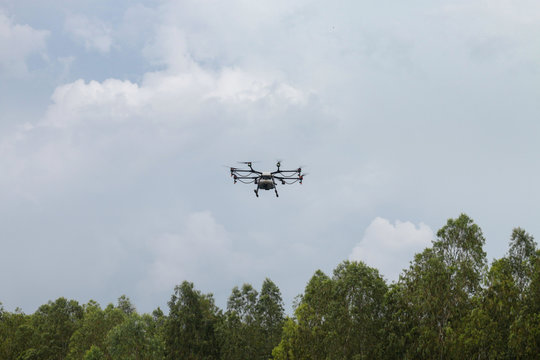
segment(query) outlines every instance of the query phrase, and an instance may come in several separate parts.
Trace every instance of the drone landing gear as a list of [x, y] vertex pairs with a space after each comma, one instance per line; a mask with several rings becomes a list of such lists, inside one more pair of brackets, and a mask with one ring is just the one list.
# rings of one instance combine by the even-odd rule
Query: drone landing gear
[[278, 193], [276, 188], [274, 188], [276, 196], [277, 197], [279, 197]]
[[256, 197], [259, 197], [258, 193], [258, 189], [255, 189], [254, 191], [256, 195]]

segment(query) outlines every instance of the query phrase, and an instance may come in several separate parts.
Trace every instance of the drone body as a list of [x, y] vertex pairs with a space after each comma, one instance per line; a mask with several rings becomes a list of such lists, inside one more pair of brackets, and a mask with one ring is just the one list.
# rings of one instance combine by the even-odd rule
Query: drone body
[[278, 170], [271, 172], [261, 172], [253, 169], [252, 162], [242, 162], [250, 168], [248, 169], [240, 169], [232, 167], [230, 169], [231, 176], [234, 178], [234, 184], [238, 181], [249, 184], [250, 183], [254, 183], [257, 187], [253, 190], [258, 198], [260, 189], [265, 190], [269, 190], [274, 189], [277, 198], [279, 196], [277, 190], [277, 181], [283, 185], [288, 184], [292, 184], [298, 182], [302, 184], [304, 174], [301, 173], [301, 168], [294, 170], [280, 170], [281, 165], [279, 161], [276, 165]]

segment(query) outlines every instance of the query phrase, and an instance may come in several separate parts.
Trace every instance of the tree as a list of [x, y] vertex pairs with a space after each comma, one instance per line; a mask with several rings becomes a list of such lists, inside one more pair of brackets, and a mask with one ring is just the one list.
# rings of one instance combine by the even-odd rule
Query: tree
[[461, 332], [459, 350], [468, 358], [491, 359], [525, 358], [523, 350], [531, 345], [527, 339], [531, 333], [530, 330], [535, 326], [529, 322], [534, 321], [526, 301], [530, 293], [528, 290], [533, 281], [534, 273], [534, 258], [536, 245], [532, 237], [519, 227], [512, 230], [508, 255], [493, 262], [485, 280], [485, 289], [474, 298], [475, 305], [465, 322], [465, 329]]
[[508, 259], [512, 268], [512, 272], [516, 286], [517, 286], [521, 295], [525, 292], [531, 281], [533, 275], [536, 246], [536, 244], [533, 237], [520, 227], [513, 229], [510, 241], [510, 246], [508, 252]]
[[331, 329], [331, 320], [330, 316], [332, 305], [332, 301], [334, 294], [334, 285], [332, 280], [325, 274], [321, 271], [317, 270], [308, 283], [303, 294], [300, 298], [297, 306], [295, 310], [295, 315], [298, 323], [297, 332], [292, 339], [294, 358], [303, 358], [324, 359], [328, 353], [332, 353], [331, 344], [327, 335]]
[[514, 358], [508, 346], [509, 335], [511, 326], [515, 319], [520, 306], [519, 292], [512, 275], [512, 266], [507, 257], [494, 261], [488, 273], [486, 281], [486, 288], [481, 295], [475, 298], [475, 305], [473, 309], [465, 320], [464, 330], [459, 340], [459, 349], [470, 358], [489, 359], [501, 359]]
[[106, 359], [105, 355], [101, 349], [98, 346], [92, 345], [90, 349], [86, 351], [84, 356], [84, 360], [104, 360]]
[[118, 306], [117, 306], [124, 314], [129, 316], [130, 315], [136, 313], [136, 311], [135, 307], [131, 302], [129, 298], [125, 295], [121, 295], [118, 299]]
[[482, 248], [485, 242], [481, 229], [466, 214], [462, 214], [456, 219], [450, 219], [438, 232], [432, 248], [428, 248], [416, 256], [409, 269], [404, 272], [399, 281], [404, 297], [404, 304], [413, 315], [406, 334], [407, 338], [411, 340], [407, 347], [407, 356], [417, 358], [459, 358], [461, 354], [458, 348], [459, 334], [464, 331], [465, 321], [474, 307], [474, 297], [481, 294], [481, 285], [486, 266], [486, 255]]
[[146, 314], [141, 316], [136, 313], [132, 313], [122, 322], [109, 331], [106, 341], [108, 352], [112, 360], [141, 360], [162, 359], [163, 355], [163, 345], [160, 338], [153, 325], [153, 320], [152, 316]]
[[22, 355], [30, 349], [32, 349], [31, 353], [35, 354], [36, 352], [34, 348], [39, 343], [38, 336], [32, 324], [32, 317], [23, 313], [18, 309], [13, 313], [4, 310], [0, 302], [0, 359], [14, 359]]
[[32, 317], [33, 326], [36, 330], [40, 338], [36, 349], [40, 359], [65, 359], [68, 353], [70, 338], [79, 326], [84, 314], [83, 308], [74, 300], [67, 300], [62, 297], [53, 302], [49, 301], [49, 303], [39, 307]]
[[367, 266], [361, 262], [353, 262], [345, 261], [335, 269], [332, 280], [320, 271], [316, 272], [306, 287], [305, 292], [301, 297], [295, 312], [297, 323], [291, 320], [286, 321], [281, 342], [273, 351], [273, 356], [277, 359], [361, 359], [381, 358], [383, 343], [384, 298], [387, 288], [385, 282], [376, 270]]
[[114, 327], [123, 322], [126, 317], [125, 312], [120, 309], [115, 307], [110, 303], [104, 311], [97, 302], [91, 300], [84, 307], [84, 315], [77, 330], [71, 336], [68, 353], [68, 359], [81, 359], [90, 350], [93, 345], [101, 351], [106, 348], [105, 344], [105, 340], [109, 331]]
[[361, 262], [353, 262], [345, 261], [336, 268], [333, 276], [335, 291], [333, 313], [333, 326], [337, 333], [335, 340], [339, 345], [342, 358], [368, 359], [381, 358], [383, 342], [382, 334], [384, 313], [384, 298], [388, 289], [385, 282], [376, 269], [369, 267]]
[[281, 341], [272, 352], [273, 358], [277, 360], [308, 359], [314, 360], [327, 358], [327, 354], [331, 351], [325, 343], [328, 330], [328, 315], [330, 312], [330, 303], [333, 296], [333, 283], [331, 279], [321, 271], [317, 270], [308, 283], [303, 294], [299, 296], [298, 301], [295, 306], [295, 318], [290, 318], [286, 320], [283, 328]]
[[256, 306], [256, 317], [260, 335], [259, 352], [258, 358], [266, 360], [270, 357], [273, 348], [280, 342], [282, 329], [284, 321], [284, 309], [283, 302], [280, 291], [276, 284], [272, 282], [268, 277], [263, 282]]
[[256, 311], [258, 295], [257, 291], [249, 284], [244, 284], [241, 290], [235, 286], [232, 291], [227, 303], [227, 310], [220, 330], [222, 357], [224, 359], [234, 359], [245, 358], [256, 359], [260, 336], [260, 330], [257, 323], [257, 315]]
[[284, 323], [282, 331], [282, 336], [281, 340], [277, 346], [272, 350], [272, 359], [277, 360], [292, 360], [302, 358], [294, 355], [299, 351], [297, 351], [301, 346], [301, 344], [297, 344], [298, 338], [298, 324], [291, 318], [287, 318]]
[[406, 331], [405, 336], [407, 340], [406, 358], [430, 359], [447, 357], [448, 349], [447, 338], [451, 328], [452, 319], [455, 315], [451, 299], [451, 284], [449, 280], [452, 276], [445, 266], [442, 257], [435, 253], [432, 248], [428, 248], [416, 255], [409, 269], [405, 271], [400, 277], [398, 289], [402, 292], [400, 302], [404, 309], [399, 309], [406, 314], [413, 314], [405, 319], [411, 321], [404, 324]]
[[199, 291], [194, 289], [194, 284], [185, 281], [180, 285], [176, 286], [173, 294], [169, 303], [169, 315], [165, 325], [165, 353], [167, 359], [184, 359], [188, 360], [201, 359], [218, 359], [220, 351], [216, 337], [216, 326], [219, 320], [219, 314], [211, 294], [203, 295]]
[[405, 295], [405, 286], [403, 282], [398, 282], [390, 285], [384, 300], [384, 307], [385, 311], [384, 318], [384, 330], [385, 344], [382, 358], [389, 359], [405, 359], [410, 343], [415, 341], [411, 339], [411, 329], [413, 328], [414, 320], [413, 314], [411, 310], [412, 304], [407, 303], [407, 299]]
[[538, 250], [531, 256], [532, 268], [532, 275], [528, 286], [525, 290], [522, 303], [523, 305], [515, 321], [512, 325], [510, 331], [509, 348], [512, 349], [516, 357], [520, 359], [536, 359], [540, 351], [540, 250]]
[[456, 305], [461, 301], [465, 302], [469, 299], [481, 289], [482, 276], [484, 275], [487, 262], [486, 258], [486, 254], [483, 249], [485, 243], [485, 239], [479, 226], [475, 224], [471, 218], [462, 213], [457, 219], [449, 219], [446, 225], [441, 228], [437, 233], [438, 238], [433, 244], [433, 249], [441, 258], [445, 266], [450, 272], [453, 297]]
[[241, 289], [234, 287], [227, 303], [227, 309], [220, 327], [220, 338], [222, 353], [222, 359], [267, 359], [271, 356], [272, 350], [280, 341], [284, 315], [283, 303], [279, 289], [268, 277], [263, 283], [260, 294], [249, 284], [244, 284]]

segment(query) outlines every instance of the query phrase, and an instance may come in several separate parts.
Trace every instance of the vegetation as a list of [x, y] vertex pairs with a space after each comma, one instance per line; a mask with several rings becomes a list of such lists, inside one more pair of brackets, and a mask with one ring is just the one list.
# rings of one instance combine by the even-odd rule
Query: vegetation
[[318, 270], [309, 281], [303, 294], [299, 295], [291, 317], [286, 317], [279, 289], [269, 278], [265, 280], [259, 292], [248, 284], [233, 288], [225, 312], [217, 307], [211, 294], [203, 294], [189, 281], [176, 286], [169, 302], [168, 316], [159, 307], [151, 314], [139, 314], [126, 296], [119, 297], [117, 306], [110, 304], [103, 310], [95, 300], [81, 306], [77, 301], [61, 298], [43, 305], [33, 314], [27, 315], [18, 310], [10, 314], [0, 305], [0, 359], [93, 359], [274, 359], [278, 360], [309, 359], [537, 359], [540, 352], [540, 253], [532, 236], [519, 227], [512, 231], [507, 255], [488, 266], [483, 246], [485, 242], [481, 229], [467, 216], [463, 214], [456, 219], [451, 219], [438, 232], [432, 246], [417, 254], [397, 282], [388, 285], [377, 270], [362, 263], [345, 261], [337, 266], [331, 277]]

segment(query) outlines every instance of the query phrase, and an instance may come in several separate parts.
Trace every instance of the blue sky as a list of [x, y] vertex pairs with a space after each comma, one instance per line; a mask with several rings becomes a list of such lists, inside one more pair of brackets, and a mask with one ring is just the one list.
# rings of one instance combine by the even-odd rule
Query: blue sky
[[[30, 313], [42, 304], [62, 296], [85, 302], [92, 298], [105, 305], [125, 293], [142, 312], [165, 306], [175, 285], [189, 279], [204, 292], [213, 292], [219, 306], [224, 306], [233, 286], [248, 282], [258, 288], [266, 276], [279, 285], [288, 308], [317, 268], [329, 272], [344, 259], [360, 260], [378, 268], [390, 282], [433, 238], [435, 232], [450, 218], [465, 212], [483, 228], [489, 260], [504, 255], [512, 228], [520, 226], [535, 236], [540, 232], [538, 217], [540, 171], [538, 167], [540, 124], [540, 3], [527, 0], [469, 1], [344, 1], [331, 4], [325, 1], [57, 1], [1, 0], [0, 15], [0, 300], [9, 311], [18, 306]], [[271, 170], [278, 158], [287, 166], [303, 166], [308, 173], [304, 184], [280, 188], [280, 198], [267, 191], [257, 199], [249, 185], [233, 184], [225, 167], [246, 160], [258, 160], [258, 168]]]

